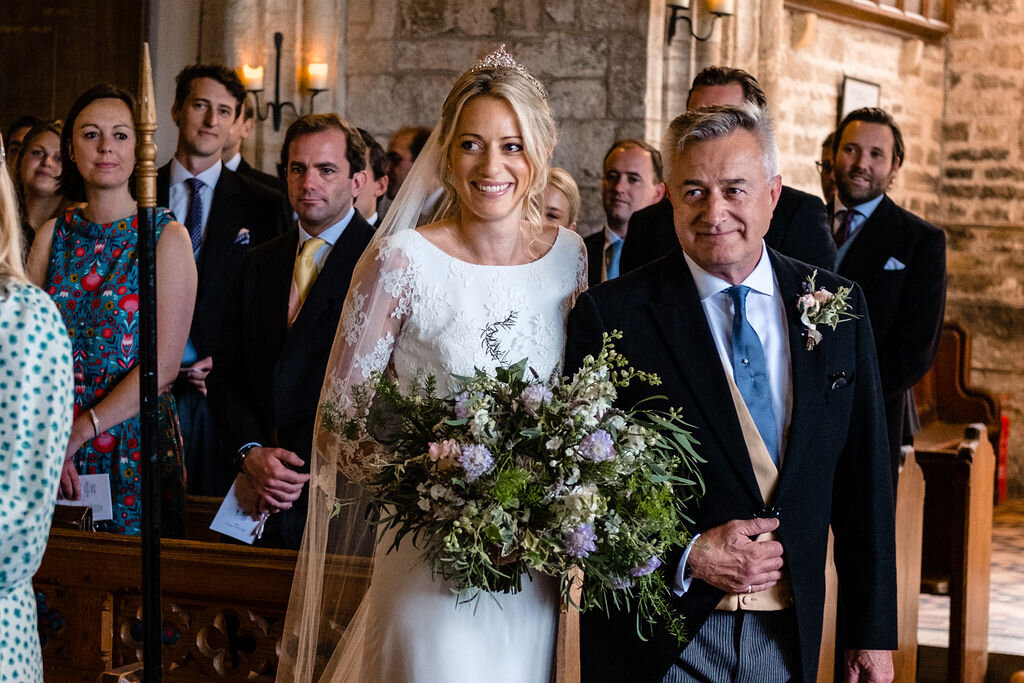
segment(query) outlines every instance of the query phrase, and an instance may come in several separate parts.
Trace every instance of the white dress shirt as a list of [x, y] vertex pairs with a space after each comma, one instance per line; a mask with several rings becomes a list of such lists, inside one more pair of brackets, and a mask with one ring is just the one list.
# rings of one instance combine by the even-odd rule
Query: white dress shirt
[[241, 162], [242, 157], [238, 151], [232, 158], [224, 162], [224, 166], [233, 172], [237, 172]]
[[[792, 409], [791, 358], [785, 305], [796, 305], [796, 301], [786, 302], [778, 289], [766, 246], [762, 243], [761, 256], [753, 271], [740, 284], [750, 288], [746, 300], [747, 319], [759, 338], [764, 349], [772, 404], [779, 440], [778, 463], [782, 466]], [[728, 376], [734, 378], [731, 356], [733, 309], [731, 298], [724, 290], [733, 287], [730, 283], [705, 271], [684, 252], [684, 258], [696, 285], [721, 364]], [[680, 595], [689, 589], [690, 579], [685, 576], [685, 566], [698, 534], [686, 549], [675, 572], [675, 592]]]
[[190, 191], [185, 181], [190, 178], [195, 177], [205, 184], [199, 191], [199, 195], [202, 202], [202, 215], [201, 222], [203, 239], [205, 240], [207, 226], [214, 195], [214, 189], [217, 184], [223, 168], [223, 163], [219, 160], [209, 168], [194, 176], [181, 164], [176, 159], [172, 159], [170, 168], [169, 189], [169, 207], [178, 221], [184, 224], [188, 215], [190, 196]]

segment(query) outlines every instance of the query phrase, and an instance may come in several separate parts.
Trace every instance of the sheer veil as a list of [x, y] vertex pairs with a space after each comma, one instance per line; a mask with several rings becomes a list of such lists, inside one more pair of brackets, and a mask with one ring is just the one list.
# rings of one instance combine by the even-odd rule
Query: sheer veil
[[[380, 347], [389, 352], [402, 321], [405, 305], [400, 282], [385, 283], [382, 273], [401, 273], [404, 264], [387, 258], [388, 244], [396, 234], [415, 228], [424, 204], [436, 186], [438, 162], [441, 155], [438, 124], [428, 138], [377, 233], [356, 265], [331, 354], [320, 400], [313, 443], [308, 514], [281, 639], [277, 681], [345, 680], [336, 676], [344, 650], [360, 650], [365, 617], [353, 618], [371, 575], [374, 529], [365, 521], [366, 495], [356, 483], [365, 477], [364, 464], [372, 461], [373, 441], [364, 435], [341, 434], [325, 425], [325, 405], [335, 406], [351, 417], [351, 390], [367, 378], [367, 366], [362, 359], [383, 357]], [[345, 671], [355, 681], [359, 674]]]

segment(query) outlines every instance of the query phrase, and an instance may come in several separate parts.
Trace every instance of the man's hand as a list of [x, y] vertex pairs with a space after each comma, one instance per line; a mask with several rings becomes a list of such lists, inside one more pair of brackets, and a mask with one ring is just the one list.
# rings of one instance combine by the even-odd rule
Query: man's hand
[[765, 590], [776, 584], [781, 578], [781, 569], [784, 564], [782, 545], [775, 541], [752, 541], [751, 538], [773, 531], [779, 526], [779, 520], [774, 518], [755, 518], [744, 520], [733, 520], [703, 532], [690, 553], [688, 563], [693, 576], [729, 593], [745, 593]]
[[894, 679], [894, 670], [891, 650], [846, 650], [844, 654], [844, 683], [891, 683]]
[[254, 489], [273, 511], [290, 509], [292, 505], [300, 496], [304, 485], [310, 478], [308, 474], [299, 473], [285, 466], [286, 463], [298, 467], [303, 465], [304, 461], [293, 452], [281, 448], [261, 447], [254, 447], [248, 451], [245, 458], [243, 470], [252, 484]]
[[178, 374], [180, 379], [186, 380], [198, 391], [204, 396], [207, 396], [206, 379], [213, 366], [212, 357], [208, 356], [197, 361], [190, 366], [181, 368]]
[[58, 499], [79, 500], [81, 496], [81, 491], [79, 478], [73, 458], [69, 458], [64, 461], [62, 469], [58, 491]]

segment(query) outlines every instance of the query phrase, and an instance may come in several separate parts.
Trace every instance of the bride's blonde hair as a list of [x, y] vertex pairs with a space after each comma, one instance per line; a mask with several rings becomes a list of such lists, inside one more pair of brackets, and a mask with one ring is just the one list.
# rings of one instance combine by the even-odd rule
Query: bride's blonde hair
[[458, 122], [468, 101], [480, 96], [489, 96], [507, 102], [516, 117], [522, 137], [524, 152], [530, 166], [530, 182], [524, 205], [523, 218], [537, 234], [541, 231], [545, 191], [551, 155], [557, 142], [556, 126], [545, 96], [538, 82], [522, 70], [505, 66], [478, 66], [466, 72], [456, 81], [443, 106], [439, 126], [439, 142], [441, 153], [438, 159], [437, 174], [445, 189], [445, 198], [435, 218], [453, 215], [459, 210], [459, 200], [455, 190], [450, 162], [450, 152]]

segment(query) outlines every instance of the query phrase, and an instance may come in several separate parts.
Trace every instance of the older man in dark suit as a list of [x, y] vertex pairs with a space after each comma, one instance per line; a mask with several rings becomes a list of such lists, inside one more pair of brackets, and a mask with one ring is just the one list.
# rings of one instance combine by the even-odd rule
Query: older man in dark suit
[[[829, 270], [833, 270], [836, 248], [829, 237], [825, 206], [816, 196], [783, 185], [765, 240], [769, 246], [788, 256]], [[675, 248], [676, 238], [673, 226], [671, 207], [667, 198], [632, 215], [621, 255], [621, 272], [625, 273], [664, 255]], [[695, 76], [687, 101], [687, 109], [711, 105], [739, 105], [747, 103], [767, 111], [767, 97], [755, 78], [745, 70], [711, 65]]]
[[945, 235], [941, 230], [895, 204], [886, 194], [904, 160], [904, 146], [901, 131], [889, 113], [877, 108], [863, 108], [847, 114], [834, 137], [834, 169], [837, 197], [833, 221], [834, 238], [839, 250], [835, 271], [861, 285], [868, 303], [878, 357], [888, 428], [894, 478], [900, 462], [901, 445], [912, 440], [909, 424], [917, 421], [912, 389], [932, 365], [936, 355], [943, 321], [946, 287]]
[[213, 364], [212, 356], [220, 329], [227, 292], [241, 259], [249, 248], [283, 233], [288, 223], [283, 195], [225, 169], [221, 160], [222, 149], [233, 124], [239, 116], [246, 91], [235, 73], [223, 66], [198, 64], [186, 67], [178, 75], [171, 115], [179, 130], [176, 152], [172, 160], [157, 171], [158, 205], [169, 207], [190, 232], [199, 277], [196, 301], [188, 344], [175, 390], [185, 447], [185, 460], [190, 492], [212, 495], [224, 494], [226, 472], [218, 466], [217, 439], [205, 399], [205, 380]]
[[[699, 443], [706, 494], [691, 515], [694, 543], [666, 564], [691, 641], [683, 648], [660, 627], [646, 642], [637, 637], [635, 615], [585, 615], [582, 623], [583, 681], [815, 681], [824, 601], [824, 568], [829, 525], [833, 528], [840, 585], [849, 603], [844, 615], [846, 680], [892, 681], [891, 649], [896, 647], [894, 539], [892, 495], [878, 372], [864, 297], [855, 285], [850, 296], [852, 318], [832, 330], [819, 324], [813, 345], [796, 305], [814, 268], [769, 249], [763, 240], [781, 188], [775, 142], [764, 110], [749, 106], [695, 109], [673, 121], [666, 136], [663, 154], [678, 240], [675, 250], [657, 261], [582, 294], [570, 316], [565, 363], [571, 369], [600, 347], [602, 333], [617, 328], [624, 336], [616, 347], [640, 369], [658, 374], [664, 383], [654, 389], [632, 386], [619, 397], [624, 408], [657, 393], [656, 407], [680, 406]], [[816, 285], [834, 293], [851, 283], [829, 273], [818, 272]]]
[[291, 124], [284, 139], [289, 199], [299, 215], [298, 228], [248, 252], [226, 306], [224, 327], [210, 380], [210, 398], [227, 455], [248, 478], [269, 511], [281, 511], [269, 518], [261, 544], [297, 549], [303, 534], [314, 419], [325, 370], [354, 266], [372, 237], [373, 229], [353, 207], [353, 198], [366, 185], [366, 148], [356, 128], [334, 114], [306, 115]]

